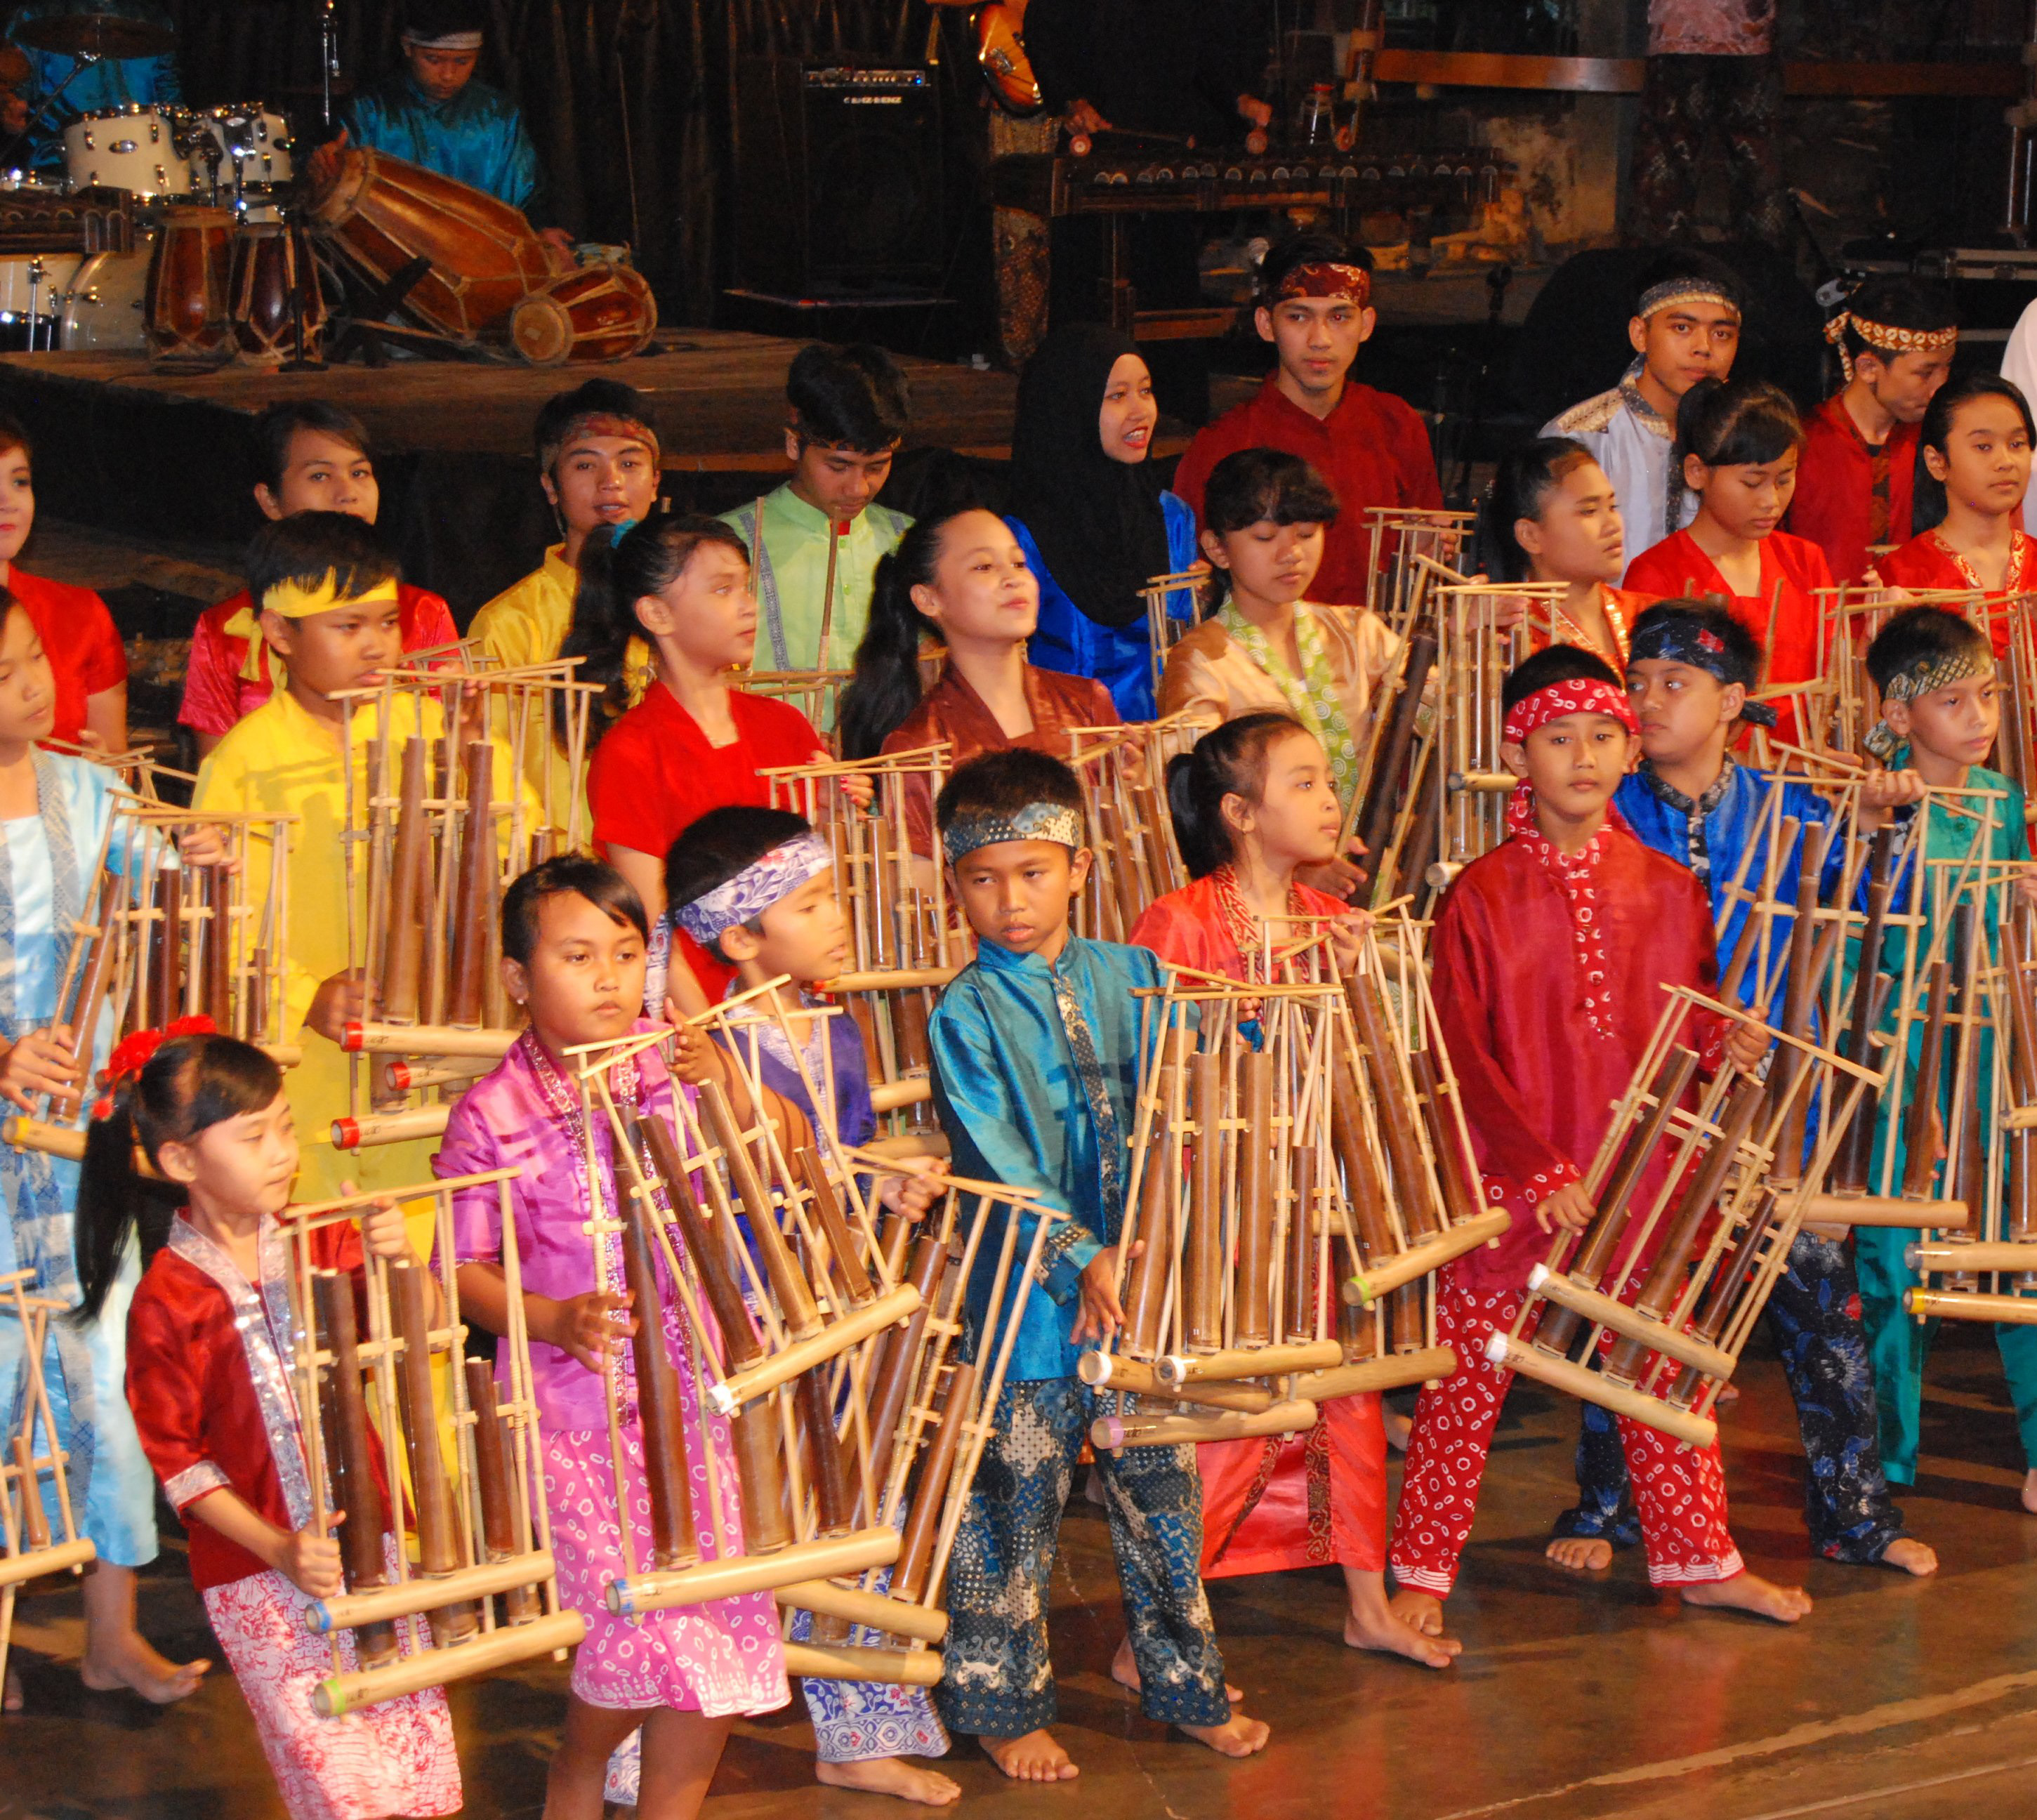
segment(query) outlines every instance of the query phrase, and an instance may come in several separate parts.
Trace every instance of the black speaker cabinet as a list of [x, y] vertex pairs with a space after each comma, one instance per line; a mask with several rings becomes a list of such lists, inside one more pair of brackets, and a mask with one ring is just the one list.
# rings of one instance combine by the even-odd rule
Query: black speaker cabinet
[[925, 285], [940, 278], [943, 264], [942, 158], [937, 87], [928, 69], [858, 67], [844, 63], [747, 59], [738, 70], [736, 283], [746, 289], [797, 295]]

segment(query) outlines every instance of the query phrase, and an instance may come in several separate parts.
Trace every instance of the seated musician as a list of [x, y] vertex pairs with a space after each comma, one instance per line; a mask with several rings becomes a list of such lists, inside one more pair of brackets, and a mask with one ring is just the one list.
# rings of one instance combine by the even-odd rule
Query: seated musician
[[867, 622], [874, 572], [913, 521], [906, 515], [875, 504], [910, 420], [910, 391], [905, 375], [889, 353], [875, 345], [811, 344], [799, 350], [788, 370], [785, 450], [794, 470], [783, 484], [754, 501], [721, 515], [750, 549], [760, 620], [756, 669], [777, 672], [847, 669]]
[[180, 104], [184, 96], [174, 55], [85, 60], [65, 53], [42, 50], [28, 44], [23, 30], [36, 22], [87, 11], [151, 25], [174, 35], [176, 26], [171, 14], [155, 0], [96, 0], [88, 10], [73, 0], [27, 0], [12, 12], [2, 36], [25, 51], [30, 69], [20, 93], [35, 126], [26, 158], [13, 147], [0, 151], [0, 162], [48, 170], [64, 164], [62, 127], [81, 116], [135, 105]]
[[1173, 487], [1203, 517], [1206, 489], [1217, 463], [1243, 448], [1272, 447], [1301, 457], [1328, 481], [1343, 509], [1328, 533], [1317, 586], [1317, 598], [1339, 605], [1363, 606], [1372, 561], [1368, 512], [1374, 508], [1441, 508], [1442, 499], [1427, 428], [1405, 401], [1351, 379], [1351, 370], [1378, 320], [1371, 303], [1370, 254], [1329, 234], [1311, 232], [1294, 236], [1272, 248], [1260, 262], [1254, 318], [1258, 334], [1276, 349], [1276, 368], [1254, 396], [1200, 430], [1176, 470]]
[[[1066, 757], [1074, 730], [1117, 725], [1120, 719], [1107, 690], [1098, 682], [1036, 667], [1026, 660], [1038, 614], [1038, 583], [1006, 523], [987, 510], [970, 508], [916, 521], [877, 572], [869, 626], [857, 652], [855, 672], [840, 700], [841, 756], [854, 760], [948, 743], [951, 767], [984, 751], [1021, 747]], [[914, 851], [924, 857], [932, 851], [933, 808], [923, 778], [913, 778], [906, 787], [906, 820]], [[922, 642], [946, 647], [939, 682], [924, 685]]]
[[554, 221], [537, 153], [516, 102], [474, 76], [485, 40], [484, 13], [474, 0], [405, 0], [401, 40], [403, 60], [399, 67], [358, 92], [345, 110], [343, 140], [426, 167], [489, 194], [523, 213], [541, 234], [563, 252], [572, 252], [573, 236]]
[[[302, 510], [344, 512], [373, 525], [380, 500], [367, 432], [354, 416], [321, 399], [271, 403], [255, 421], [254, 438], [259, 478], [252, 492], [263, 517], [273, 522]], [[276, 681], [268, 646], [260, 635], [254, 601], [245, 589], [206, 610], [195, 628], [178, 723], [192, 729], [202, 758], [239, 719], [270, 697]], [[399, 582], [402, 648], [406, 652], [452, 644], [459, 635], [448, 604], [440, 595]]]
[[[1053, 328], [1027, 364], [1019, 386], [1012, 442], [1012, 511], [1006, 519], [1040, 585], [1041, 618], [1029, 648], [1029, 659], [1041, 668], [1097, 679], [1109, 689], [1119, 715], [1129, 722], [1155, 718], [1153, 655], [1143, 587], [1152, 576], [1186, 571], [1197, 562], [1194, 516], [1147, 458], [1158, 412], [1147, 363], [1131, 337], [1100, 324], [1075, 323]], [[1173, 617], [1193, 621], [1193, 591], [1181, 587], [1168, 599]]]

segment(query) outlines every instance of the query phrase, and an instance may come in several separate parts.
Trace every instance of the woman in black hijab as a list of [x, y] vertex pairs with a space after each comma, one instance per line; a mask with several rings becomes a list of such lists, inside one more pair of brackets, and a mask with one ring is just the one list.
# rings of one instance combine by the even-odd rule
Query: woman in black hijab
[[[1099, 680], [1109, 690], [1124, 721], [1155, 719], [1155, 665], [1142, 588], [1151, 576], [1189, 569], [1197, 561], [1192, 512], [1162, 486], [1147, 457], [1158, 415], [1147, 368], [1131, 338], [1102, 324], [1075, 323], [1052, 330], [1026, 366], [1018, 387], [1013, 441], [1011, 512], [1007, 520], [1040, 581], [1040, 616], [1027, 655], [1035, 666]], [[1169, 596], [1170, 615], [1183, 621], [1193, 619], [1192, 592], [1183, 587]]]

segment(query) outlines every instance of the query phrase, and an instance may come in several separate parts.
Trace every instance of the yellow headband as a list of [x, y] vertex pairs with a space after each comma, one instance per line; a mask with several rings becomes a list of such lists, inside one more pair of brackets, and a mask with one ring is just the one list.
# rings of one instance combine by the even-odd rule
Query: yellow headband
[[292, 581], [284, 581], [265, 591], [260, 602], [261, 611], [273, 611], [287, 618], [297, 619], [349, 606], [395, 604], [400, 599], [396, 583], [393, 579], [374, 584], [358, 594], [344, 595], [337, 586], [331, 571], [316, 586], [308, 588]]

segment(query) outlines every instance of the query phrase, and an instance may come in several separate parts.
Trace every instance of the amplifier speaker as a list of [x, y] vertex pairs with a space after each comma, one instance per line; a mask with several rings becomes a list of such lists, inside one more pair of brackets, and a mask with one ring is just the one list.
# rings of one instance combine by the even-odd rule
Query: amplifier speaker
[[943, 164], [938, 89], [934, 72], [923, 67], [878, 68], [786, 59], [745, 59], [738, 70], [736, 279], [740, 287], [784, 295], [922, 285], [940, 278], [944, 264]]

